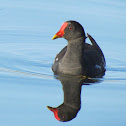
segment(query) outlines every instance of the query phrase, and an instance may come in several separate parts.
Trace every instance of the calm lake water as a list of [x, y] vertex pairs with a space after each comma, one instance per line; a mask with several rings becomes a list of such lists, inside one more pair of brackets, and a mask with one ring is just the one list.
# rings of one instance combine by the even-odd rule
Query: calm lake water
[[[68, 0], [61, 1], [27, 0], [28, 1], [22, 0], [19, 1], [15, 0], [0, 0], [0, 126], [52, 126], [50, 125], [59, 126], [107, 126], [126, 126], [126, 1], [112, 0], [92, 0], [86, 1], [82, 0], [78, 1]], [[51, 40], [52, 36], [58, 31], [62, 23], [68, 20], [75, 20], [79, 22], [84, 26], [85, 32], [91, 34], [103, 51], [106, 59], [107, 64], [106, 69], [107, 69], [106, 74], [100, 81], [90, 85], [85, 85], [81, 86], [81, 108], [76, 117], [72, 120], [68, 122], [60, 122], [55, 119], [53, 113], [47, 109], [47, 106], [57, 107], [63, 103], [64, 92], [63, 91], [64, 84], [54, 76], [52, 71], [51, 66], [56, 55], [67, 43], [65, 39], [58, 39], [54, 41]], [[86, 42], [89, 42], [88, 38]]]

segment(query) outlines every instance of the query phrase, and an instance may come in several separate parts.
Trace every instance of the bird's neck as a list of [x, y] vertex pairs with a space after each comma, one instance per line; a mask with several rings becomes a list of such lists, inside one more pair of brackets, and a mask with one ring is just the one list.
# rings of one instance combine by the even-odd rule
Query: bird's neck
[[69, 40], [68, 43], [66, 54], [64, 56], [62, 62], [64, 64], [70, 64], [72, 66], [73, 64], [73, 67], [78, 65], [81, 64], [82, 64], [84, 56], [84, 52], [85, 38], [83, 37], [81, 37], [73, 40]]
[[75, 85], [70, 84], [69, 86], [69, 84], [67, 85], [68, 84], [64, 85], [65, 90], [64, 91], [64, 103], [65, 105], [70, 107], [74, 109], [80, 109], [81, 103], [81, 87], [78, 83], [78, 85], [75, 84]]
[[79, 81], [78, 83], [79, 80], [73, 78], [69, 80], [65, 80], [63, 85], [64, 97], [64, 104], [67, 106], [71, 107], [71, 108], [79, 110], [81, 105], [81, 85]]

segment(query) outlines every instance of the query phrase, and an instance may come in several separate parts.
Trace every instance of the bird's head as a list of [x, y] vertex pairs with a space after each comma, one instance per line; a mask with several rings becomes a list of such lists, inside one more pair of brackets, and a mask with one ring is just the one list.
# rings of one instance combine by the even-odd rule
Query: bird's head
[[54, 35], [52, 39], [60, 38], [64, 38], [69, 41], [70, 40], [75, 39], [81, 37], [85, 37], [86, 39], [84, 29], [83, 28], [80, 23], [79, 23], [75, 21], [67, 21], [63, 23], [59, 31]]

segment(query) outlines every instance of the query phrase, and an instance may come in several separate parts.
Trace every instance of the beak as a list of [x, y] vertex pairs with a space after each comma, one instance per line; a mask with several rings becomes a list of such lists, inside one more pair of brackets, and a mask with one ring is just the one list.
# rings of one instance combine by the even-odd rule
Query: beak
[[55, 34], [52, 39], [53, 40], [59, 38], [61, 37], [59, 36], [56, 34]]
[[66, 21], [65, 23], [63, 23], [59, 31], [53, 36], [52, 40], [63, 37], [65, 28], [69, 25], [68, 24]]
[[47, 106], [48, 109], [53, 112], [53, 111], [56, 109], [49, 106]]
[[48, 109], [53, 112], [56, 119], [60, 121], [60, 118], [58, 116], [58, 109], [57, 108], [53, 108], [49, 106], [47, 106]]

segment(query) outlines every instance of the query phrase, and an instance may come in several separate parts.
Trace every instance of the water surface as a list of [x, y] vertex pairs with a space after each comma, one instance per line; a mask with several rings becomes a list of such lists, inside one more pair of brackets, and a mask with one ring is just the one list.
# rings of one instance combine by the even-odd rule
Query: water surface
[[[0, 72], [0, 125], [3, 126], [36, 126], [34, 125], [41, 126], [43, 125], [48, 126], [53, 125], [57, 126], [64, 125], [69, 125], [73, 126], [80, 125], [90, 126], [94, 125], [99, 126], [125, 126], [126, 124], [126, 73], [126, 39], [125, 35], [126, 31], [126, 1], [112, 0], [102, 1], [98, 0], [80, 1], [66, 1], [61, 2], [57, 1], [31, 0], [23, 1], [10, 0], [0, 0]], [[52, 112], [49, 111], [46, 106], [51, 106], [56, 107], [63, 103], [63, 99], [64, 95], [61, 82], [55, 78], [51, 69], [51, 66], [56, 55], [67, 43], [65, 39], [58, 39], [54, 41], [51, 40], [52, 36], [58, 31], [62, 23], [67, 20], [75, 20], [79, 22], [84, 26], [85, 32], [91, 34], [95, 39], [104, 52], [107, 64], [107, 68], [106, 75], [101, 80], [101, 82], [89, 85], [83, 85], [81, 93], [81, 108], [76, 117], [72, 121], [66, 122], [60, 122], [55, 119]]]

